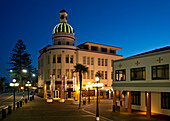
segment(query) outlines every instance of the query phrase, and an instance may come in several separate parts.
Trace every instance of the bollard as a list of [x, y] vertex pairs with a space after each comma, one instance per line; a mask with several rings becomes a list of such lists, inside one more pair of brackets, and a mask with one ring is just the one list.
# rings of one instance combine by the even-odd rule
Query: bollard
[[17, 102], [17, 110], [19, 107], [19, 102]]
[[25, 103], [27, 103], [27, 99], [25, 99]]
[[12, 106], [8, 106], [8, 113], [9, 115], [12, 111], [11, 112]]
[[83, 105], [86, 105], [86, 100], [83, 100]]
[[113, 105], [113, 112], [115, 112], [115, 105]]
[[3, 120], [6, 116], [6, 109], [2, 109], [2, 118]]
[[32, 95], [32, 100], [34, 100], [34, 95]]
[[30, 97], [30, 101], [32, 101], [32, 97]]
[[22, 107], [22, 101], [20, 101], [20, 107]]

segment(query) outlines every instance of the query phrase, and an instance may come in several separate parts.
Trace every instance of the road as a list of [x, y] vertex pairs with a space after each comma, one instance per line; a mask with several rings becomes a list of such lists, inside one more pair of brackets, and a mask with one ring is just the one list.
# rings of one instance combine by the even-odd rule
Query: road
[[[9, 93], [4, 93], [0, 94], [0, 108], [7, 106], [11, 104], [13, 104], [13, 92], [7, 92]], [[15, 95], [15, 100], [16, 102], [22, 99], [23, 97], [23, 92], [17, 92], [15, 93], [16, 97]], [[24, 95], [27, 96], [27, 92], [25, 92]]]

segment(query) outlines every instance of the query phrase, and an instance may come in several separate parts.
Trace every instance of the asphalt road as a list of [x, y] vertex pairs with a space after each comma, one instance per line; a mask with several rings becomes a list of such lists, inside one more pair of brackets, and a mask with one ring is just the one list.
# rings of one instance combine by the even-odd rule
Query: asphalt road
[[[0, 108], [7, 106], [11, 104], [13, 104], [13, 92], [8, 92], [10, 93], [4, 93], [0, 94]], [[16, 97], [15, 95], [15, 100], [16, 102], [22, 99], [23, 97], [23, 92], [17, 92], [15, 93]], [[25, 97], [27, 96], [27, 92], [24, 93]]]

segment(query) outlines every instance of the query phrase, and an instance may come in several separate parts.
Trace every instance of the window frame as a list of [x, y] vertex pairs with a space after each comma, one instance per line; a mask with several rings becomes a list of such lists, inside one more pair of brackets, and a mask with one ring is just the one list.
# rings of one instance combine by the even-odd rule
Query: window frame
[[[115, 70], [115, 81], [122, 81], [126, 81], [126, 69], [120, 69], [122, 70]], [[121, 74], [125, 74], [125, 80], [119, 80], [119, 73], [120, 71], [124, 71], [125, 72]], [[116, 78], [117, 71], [118, 71], [118, 80]]]
[[[170, 92], [161, 92], [161, 109], [170, 109]], [[168, 102], [168, 104], [167, 103]], [[167, 100], [168, 100], [168, 101]], [[166, 101], [167, 101], [167, 102]], [[165, 106], [164, 106], [165, 105]]]
[[[131, 68], [130, 71], [130, 75], [131, 81], [140, 80], [146, 80], [146, 71], [146, 67], [139, 67], [137, 68]], [[133, 79], [132, 76], [132, 70], [135, 70], [133, 69], [142, 69], [142, 70], [143, 73], [145, 71], [145, 77], [145, 79], [143, 75], [144, 75], [142, 72], [142, 74], [142, 78], [138, 79]], [[138, 72], [137, 70], [136, 72]], [[139, 71], [140, 71], [141, 70], [139, 70]]]
[[[162, 79], [167, 80], [169, 79], [169, 64], [164, 64], [166, 65], [156, 65], [151, 67], [152, 73], [152, 80], [158, 80]], [[165, 70], [168, 69], [168, 78], [161, 78], [157, 77], [158, 75], [157, 74], [158, 72], [157, 71], [160, 69], [157, 69], [157, 67], [162, 67], [160, 66], [165, 67], [163, 69], [164, 73], [164, 77], [165, 75]], [[154, 75], [153, 71], [156, 70], [156, 77], [157, 78], [153, 78], [153, 73]], [[154, 67], [156, 67], [156, 69], [153, 70]], [[165, 66], [168, 66], [166, 69]], [[162, 68], [161, 68], [161, 69], [162, 69]]]

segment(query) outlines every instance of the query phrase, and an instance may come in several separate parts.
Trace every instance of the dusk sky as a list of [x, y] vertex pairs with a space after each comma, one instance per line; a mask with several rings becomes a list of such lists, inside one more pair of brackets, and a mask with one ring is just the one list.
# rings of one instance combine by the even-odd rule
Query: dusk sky
[[7, 77], [7, 69], [11, 67], [7, 63], [13, 48], [17, 41], [17, 40], [22, 39], [28, 50], [31, 55], [32, 63], [35, 67], [38, 67], [38, 62], [39, 50], [47, 45], [47, 37], [50, 45], [52, 42], [52, 32], [55, 25], [59, 23], [60, 18], [59, 14], [61, 9], [65, 9], [68, 14], [68, 22], [73, 28], [75, 33], [75, 37], [77, 37], [77, 44], [81, 44], [85, 42], [91, 42], [114, 46], [123, 48], [117, 53], [125, 58], [137, 54], [170, 45], [170, 0], [66, 0], [68, 1], [62, 0], [0, 0], [0, 42], [1, 40], [0, 49], [1, 54], [0, 67], [0, 77]]

